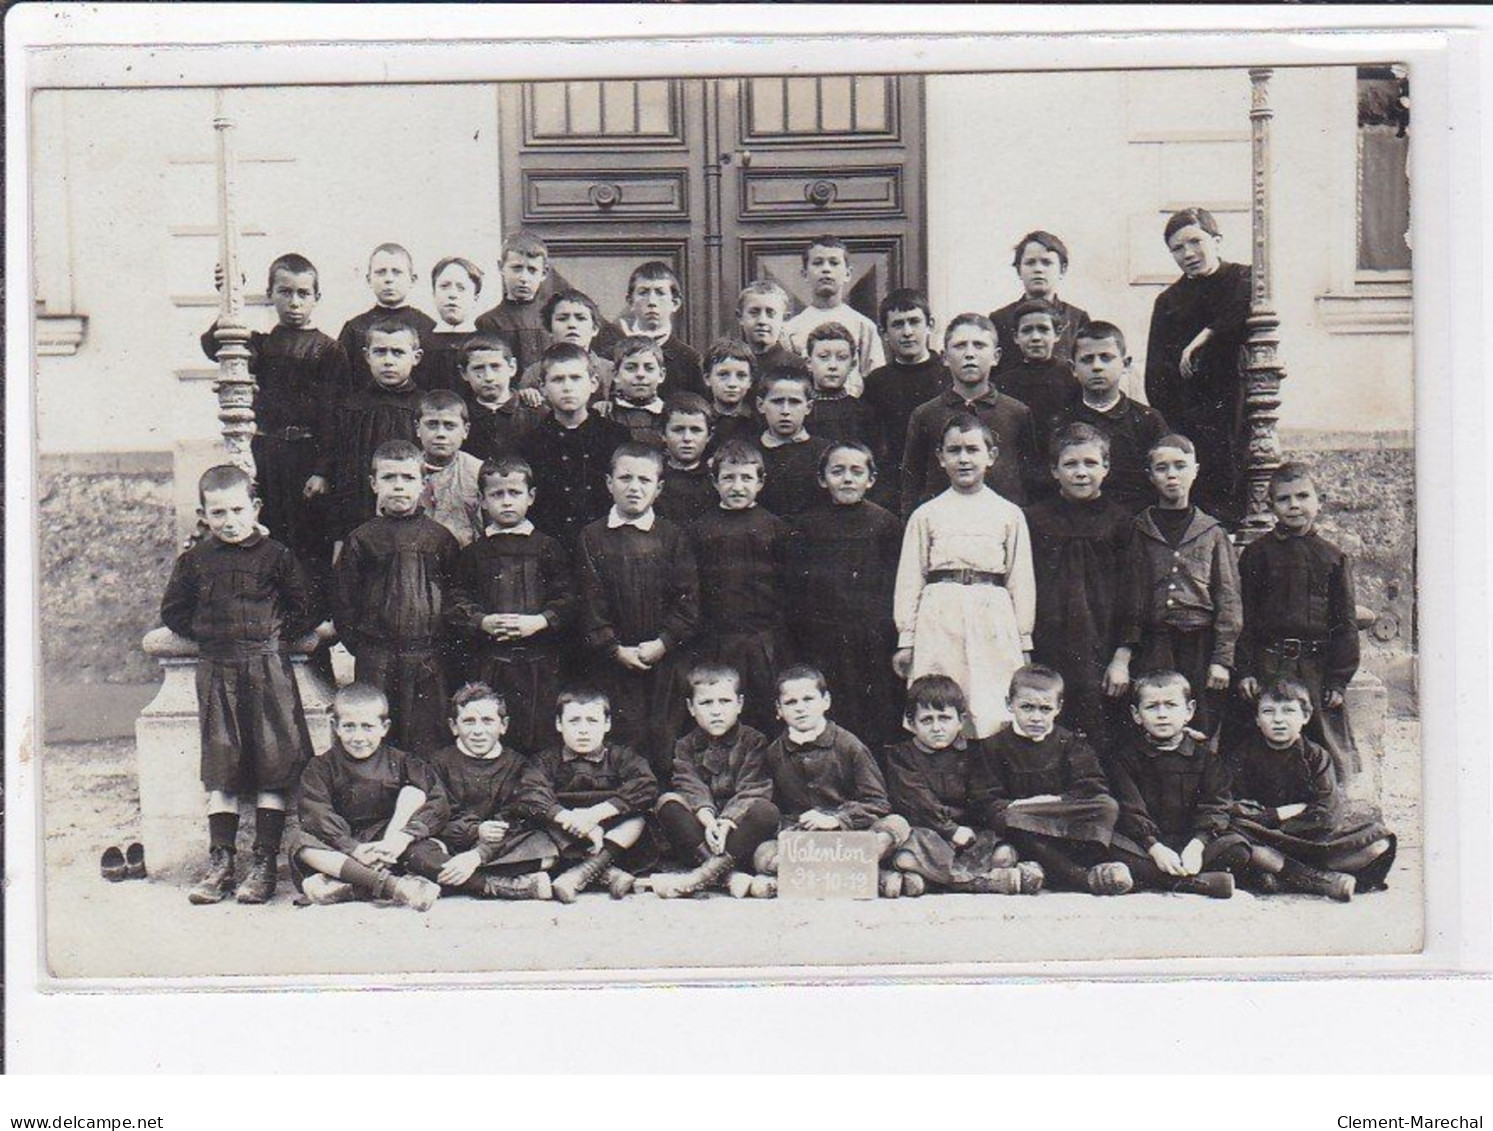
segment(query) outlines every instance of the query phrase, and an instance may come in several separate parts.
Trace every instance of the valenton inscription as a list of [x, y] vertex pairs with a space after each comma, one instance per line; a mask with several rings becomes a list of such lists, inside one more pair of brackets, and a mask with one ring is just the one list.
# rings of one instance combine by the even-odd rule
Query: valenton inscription
[[877, 893], [879, 841], [874, 833], [841, 831], [823, 832], [785, 831], [779, 835], [779, 898], [844, 899], [874, 899]]

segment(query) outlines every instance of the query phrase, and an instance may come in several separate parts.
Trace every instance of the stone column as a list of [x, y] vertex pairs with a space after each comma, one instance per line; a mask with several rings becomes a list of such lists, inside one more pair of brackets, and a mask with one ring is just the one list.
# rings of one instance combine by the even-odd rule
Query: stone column
[[213, 123], [217, 144], [217, 206], [219, 229], [219, 264], [223, 276], [219, 314], [215, 335], [218, 345], [219, 376], [213, 387], [217, 397], [226, 459], [254, 476], [256, 472], [250, 443], [256, 427], [252, 399], [257, 388], [248, 368], [250, 331], [244, 321], [243, 280], [239, 265], [235, 146], [233, 140], [236, 123], [226, 115], [223, 90], [215, 92], [215, 115]]

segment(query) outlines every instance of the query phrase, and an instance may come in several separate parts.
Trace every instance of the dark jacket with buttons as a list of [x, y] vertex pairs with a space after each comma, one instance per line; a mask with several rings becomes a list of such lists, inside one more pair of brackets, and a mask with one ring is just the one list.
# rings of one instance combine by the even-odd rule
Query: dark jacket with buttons
[[1114, 753], [1109, 764], [1109, 778], [1121, 810], [1115, 830], [1146, 850], [1159, 841], [1178, 851], [1194, 837], [1205, 844], [1228, 830], [1230, 798], [1227, 769], [1219, 755], [1186, 734], [1176, 750], [1160, 750], [1142, 735], [1127, 738]]
[[1138, 648], [1147, 633], [1163, 627], [1196, 630], [1212, 627], [1214, 637], [1211, 662], [1231, 668], [1242, 626], [1241, 586], [1233, 547], [1221, 522], [1198, 510], [1176, 547], [1169, 544], [1151, 515], [1155, 508], [1148, 508], [1136, 517], [1122, 578], [1117, 637], [1120, 645]]
[[831, 721], [821, 735], [801, 745], [786, 731], [765, 750], [765, 762], [774, 784], [774, 800], [789, 823], [811, 808], [836, 817], [845, 830], [865, 830], [891, 811], [884, 781], [869, 750], [854, 735]]

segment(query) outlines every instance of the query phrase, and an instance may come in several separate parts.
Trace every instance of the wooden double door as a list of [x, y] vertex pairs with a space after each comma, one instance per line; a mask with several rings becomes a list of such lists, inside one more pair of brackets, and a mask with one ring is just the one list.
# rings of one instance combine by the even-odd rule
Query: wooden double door
[[608, 318], [623, 311], [628, 273], [641, 261], [659, 258], [675, 267], [686, 291], [680, 333], [701, 348], [723, 331], [733, 330], [736, 293], [751, 279], [773, 278], [784, 287], [798, 308], [809, 300], [801, 270], [801, 253], [816, 234], [835, 233], [850, 247], [853, 278], [850, 304], [874, 319], [878, 302], [891, 288], [925, 285], [923, 80], [916, 76], [823, 76], [778, 78], [607, 80], [501, 84], [500, 89], [502, 204], [505, 229], [529, 228], [547, 241], [557, 284], [577, 286], [595, 298]]

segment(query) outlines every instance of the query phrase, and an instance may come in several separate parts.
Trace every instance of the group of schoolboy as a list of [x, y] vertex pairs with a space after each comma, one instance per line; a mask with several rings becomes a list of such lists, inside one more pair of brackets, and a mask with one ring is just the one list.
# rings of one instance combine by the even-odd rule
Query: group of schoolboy
[[[1396, 845], [1374, 812], [1347, 800], [1344, 779], [1358, 768], [1343, 699], [1359, 659], [1350, 561], [1314, 529], [1321, 501], [1311, 468], [1287, 463], [1269, 482], [1276, 527], [1237, 557], [1223, 525], [1189, 502], [1200, 453], [1120, 387], [1131, 363], [1123, 331], [1057, 299], [1069, 253], [1057, 236], [1033, 231], [1015, 247], [1023, 299], [989, 316], [961, 313], [944, 328], [942, 358], [931, 351], [935, 319], [919, 292], [893, 290], [873, 323], [845, 303], [852, 268], [841, 240], [817, 238], [802, 258], [813, 304], [791, 319], [785, 291], [770, 280], [745, 286], [737, 306], [741, 333], [698, 355], [674, 332], [683, 294], [667, 264], [648, 262], [631, 273], [627, 314], [610, 326], [587, 294], [560, 288], [541, 301], [550, 266], [544, 243], [521, 232], [502, 251], [502, 301], [478, 316], [484, 273], [467, 259], [442, 259], [431, 278], [439, 324], [406, 302], [417, 276], [404, 248], [381, 244], [368, 264], [376, 305], [331, 338], [311, 327], [319, 275], [303, 256], [277, 258], [268, 275], [278, 326], [253, 338], [257, 479], [224, 465], [200, 480], [202, 538], [179, 559], [162, 604], [165, 624], [201, 645], [197, 677], [211, 857], [190, 901], [262, 903], [273, 897], [289, 798], [298, 808], [290, 874], [311, 903], [382, 898], [425, 910], [442, 893], [571, 901], [587, 886], [679, 897], [723, 886], [735, 897], [774, 895], [779, 831], [871, 830], [881, 847], [881, 894], [1178, 891], [1226, 898], [1239, 883], [1343, 898], [1383, 885]], [[321, 652], [336, 638], [354, 655], [356, 679], [335, 694], [331, 751], [314, 758], [286, 652], [291, 645]], [[241, 796], [255, 796], [254, 861], [240, 880], [234, 863]]]

